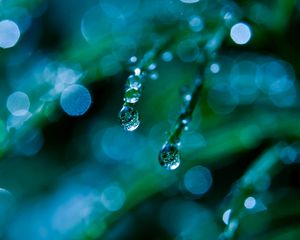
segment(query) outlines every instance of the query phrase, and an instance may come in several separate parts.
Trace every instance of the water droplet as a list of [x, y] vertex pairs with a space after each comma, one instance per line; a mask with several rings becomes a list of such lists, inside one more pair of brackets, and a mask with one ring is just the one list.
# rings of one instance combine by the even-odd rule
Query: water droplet
[[191, 90], [188, 86], [185, 86], [181, 88], [180, 93], [182, 97], [185, 104], [189, 103], [191, 101], [192, 97]]
[[140, 89], [132, 88], [130, 88], [126, 90], [125, 94], [124, 101], [128, 103], [136, 103], [139, 99], [141, 95], [141, 93]]
[[140, 76], [134, 75], [130, 75], [127, 80], [126, 87], [127, 89], [132, 88], [138, 89], [141, 88], [142, 84], [141, 85], [141, 80], [142, 80]]
[[137, 111], [133, 108], [129, 106], [124, 105], [121, 110], [119, 114], [119, 118], [121, 126], [127, 131], [133, 131], [138, 127], [140, 123], [139, 119], [139, 115]]
[[187, 116], [188, 117], [183, 118], [181, 121], [183, 125], [185, 125], [189, 124], [190, 120], [191, 122], [191, 117]]
[[180, 154], [178, 149], [176, 145], [168, 143], [166, 143], [162, 148], [159, 154], [159, 162], [162, 167], [168, 170], [174, 170], [179, 167], [180, 163]]
[[178, 137], [176, 137], [174, 141], [177, 147], [180, 147], [181, 145], [181, 139]]

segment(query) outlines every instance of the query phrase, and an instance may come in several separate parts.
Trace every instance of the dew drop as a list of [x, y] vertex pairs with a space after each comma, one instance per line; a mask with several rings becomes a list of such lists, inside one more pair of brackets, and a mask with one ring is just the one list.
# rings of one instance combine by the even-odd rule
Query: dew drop
[[126, 87], [127, 88], [133, 88], [137, 89], [141, 88], [142, 84], [141, 85], [141, 80], [142, 80], [140, 76], [134, 75], [130, 75], [127, 80]]
[[188, 125], [191, 120], [191, 117], [187, 116], [189, 117], [182, 118], [182, 121], [181, 119], [182, 124], [186, 126], [187, 125]]
[[178, 168], [180, 164], [180, 154], [178, 149], [176, 145], [168, 143], [166, 143], [162, 148], [159, 154], [159, 162], [161, 166], [167, 170], [174, 170]]
[[124, 101], [128, 103], [132, 103], [132, 104], [137, 102], [139, 99], [141, 95], [141, 91], [138, 89], [134, 88], [130, 88], [126, 90], [125, 94]]
[[129, 106], [124, 105], [121, 110], [119, 114], [119, 118], [121, 126], [127, 131], [133, 131], [138, 127], [140, 123], [139, 116], [138, 112], [133, 108]]

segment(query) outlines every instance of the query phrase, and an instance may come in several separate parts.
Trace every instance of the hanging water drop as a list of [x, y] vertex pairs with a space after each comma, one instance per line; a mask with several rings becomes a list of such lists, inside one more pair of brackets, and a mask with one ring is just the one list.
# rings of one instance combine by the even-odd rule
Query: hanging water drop
[[181, 159], [179, 151], [176, 145], [174, 144], [166, 143], [162, 148], [159, 154], [159, 162], [161, 166], [167, 170], [174, 170], [178, 168], [180, 164], [180, 159]]
[[138, 127], [140, 123], [139, 119], [139, 115], [137, 111], [133, 108], [129, 106], [124, 105], [119, 113], [119, 115], [120, 125], [127, 131], [133, 131]]
[[136, 75], [130, 75], [127, 80], [126, 87], [127, 88], [133, 88], [137, 89], [141, 88], [142, 84], [141, 82], [142, 80], [140, 76]]
[[138, 89], [134, 88], [130, 88], [126, 90], [124, 100], [125, 102], [130, 103], [132, 104], [137, 102], [139, 99], [141, 95], [141, 91]]

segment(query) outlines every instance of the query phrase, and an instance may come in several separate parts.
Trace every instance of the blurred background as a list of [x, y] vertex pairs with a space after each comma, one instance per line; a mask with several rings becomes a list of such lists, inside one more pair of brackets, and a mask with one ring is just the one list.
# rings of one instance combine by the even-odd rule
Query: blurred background
[[[99, 239], [174, 239], [178, 240], [203, 239], [266, 239], [279, 240], [300, 239], [300, 168], [299, 87], [300, 65], [300, 2], [296, 0], [251, 1], [167, 0], [93, 0], [89, 1], [29, 0], [0, 0], [0, 236], [2, 240]], [[159, 165], [158, 154], [185, 103], [185, 93], [189, 92], [203, 59], [205, 44], [220, 45], [219, 50], [213, 53], [214, 59], [205, 65], [204, 87], [190, 123], [182, 134], [180, 148], [182, 159], [180, 168], [169, 172]], [[126, 132], [120, 126], [118, 115], [123, 103], [126, 79], [144, 56], [152, 53], [158, 45], [161, 49], [151, 60], [151, 68], [142, 87], [142, 95], [135, 107], [139, 113], [141, 124], [134, 132]], [[224, 39], [215, 40], [213, 36], [220, 28], [225, 30]]]

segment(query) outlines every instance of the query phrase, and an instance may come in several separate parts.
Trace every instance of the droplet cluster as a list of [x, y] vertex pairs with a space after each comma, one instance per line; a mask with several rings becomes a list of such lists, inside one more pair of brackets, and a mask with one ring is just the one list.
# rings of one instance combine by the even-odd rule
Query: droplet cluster
[[129, 58], [129, 64], [133, 66], [132, 69], [132, 73], [127, 79], [125, 85], [125, 91], [123, 100], [124, 102], [123, 106], [119, 114], [120, 125], [122, 126], [124, 130], [129, 131], [133, 131], [138, 128], [140, 123], [139, 116], [138, 112], [132, 106], [138, 102], [142, 94], [142, 85], [145, 79], [148, 78], [155, 80], [158, 78], [158, 74], [155, 71], [156, 67], [156, 63], [152, 61], [154, 55], [151, 51], [150, 53], [146, 54], [144, 58], [140, 63], [139, 66], [136, 65], [138, 61], [137, 57], [133, 56]]
[[181, 158], [178, 148], [175, 144], [169, 143], [167, 142], [162, 148], [160, 151], [159, 156], [159, 162], [161, 166], [167, 170], [174, 170], [178, 168], [180, 164]]

